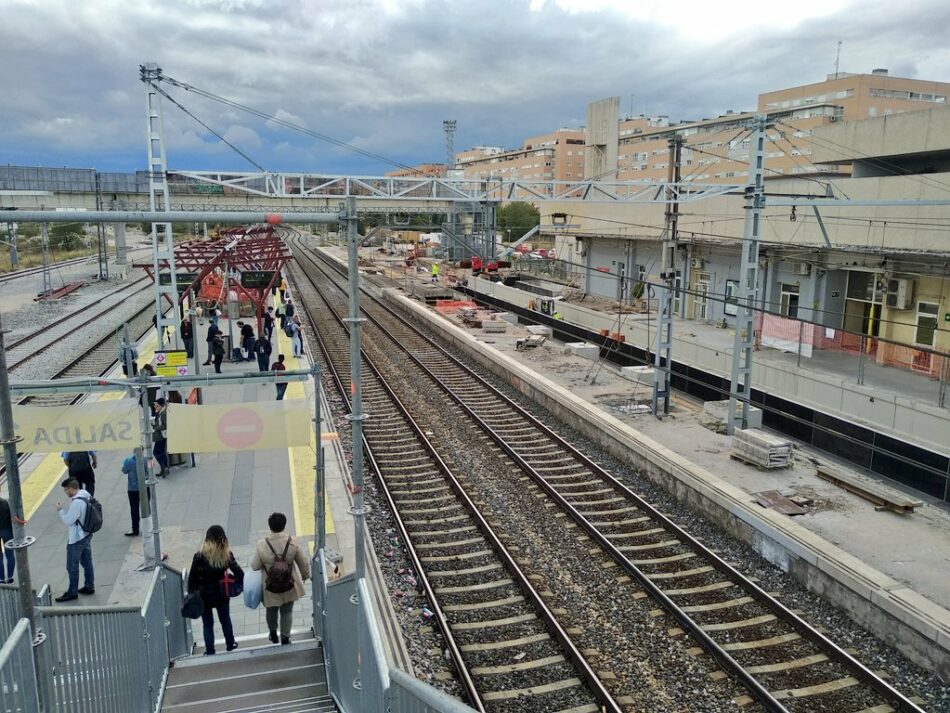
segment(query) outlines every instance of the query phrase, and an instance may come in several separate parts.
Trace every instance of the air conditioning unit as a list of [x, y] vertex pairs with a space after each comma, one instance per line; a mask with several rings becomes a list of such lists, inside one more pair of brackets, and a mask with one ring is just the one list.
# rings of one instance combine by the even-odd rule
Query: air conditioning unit
[[888, 308], [899, 310], [906, 310], [911, 308], [913, 303], [914, 280], [902, 278], [892, 278], [887, 281], [887, 287], [886, 304]]
[[690, 268], [701, 269], [704, 267], [704, 260], [700, 258], [690, 258]]
[[811, 269], [811, 265], [806, 262], [799, 262], [794, 264], [793, 271], [795, 275], [804, 276], [810, 275]]

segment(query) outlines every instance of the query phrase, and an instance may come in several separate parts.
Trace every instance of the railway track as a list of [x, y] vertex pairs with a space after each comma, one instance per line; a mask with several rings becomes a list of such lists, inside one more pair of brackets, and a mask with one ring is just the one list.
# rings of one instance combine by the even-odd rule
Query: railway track
[[[404, 355], [403, 370], [413, 366], [479, 430], [520, 472], [547, 502], [556, 506], [595, 546], [594, 551], [620, 568], [638, 591], [634, 596], [647, 596], [657, 606], [651, 615], [676, 638], [686, 633], [698, 644], [690, 654], [708, 653], [729, 678], [742, 684], [747, 693], [740, 703], [755, 702], [768, 711], [858, 711], [880, 713], [894, 710], [921, 711], [918, 706], [741, 573], [496, 389], [405, 321], [364, 296], [363, 305], [368, 340], [380, 340], [381, 351]], [[337, 268], [320, 265], [297, 245], [298, 263], [317, 280], [340, 282]], [[395, 510], [404, 506], [404, 500], [429, 500], [443, 491], [418, 492], [419, 480], [411, 477], [391, 500]], [[389, 424], [391, 439], [401, 433], [395, 421]]]
[[[151, 281], [147, 277], [126, 285], [95, 300], [47, 325], [27, 336], [11, 342], [6, 345], [8, 368], [10, 372], [27, 363], [54, 347], [61, 341], [105, 316], [108, 311], [120, 307], [123, 300], [139, 295], [150, 287]], [[72, 323], [81, 315], [94, 308], [98, 308], [96, 313], [77, 324]], [[48, 340], [38, 347], [34, 343], [42, 339]], [[124, 293], [137, 287], [128, 295]], [[143, 282], [149, 283], [142, 287]]]
[[[470, 702], [477, 710], [503, 713], [521, 711], [588, 713], [623, 710], [610, 697], [523, 571], [426, 437], [425, 430], [413, 418], [373, 365], [364, 358], [361, 369], [365, 407], [374, 414], [364, 427], [368, 463], [378, 477], [395, 516], [397, 528], [409, 548], [411, 559], [434, 619], [440, 629]], [[310, 305], [318, 304], [323, 324], [313, 324], [325, 360], [343, 397], [349, 392], [342, 385], [349, 382], [349, 348], [345, 329], [331, 302], [325, 300], [314, 284], [308, 289], [301, 283]], [[523, 654], [512, 663], [512, 655]]]
[[[12, 281], [22, 277], [27, 277], [32, 275], [41, 274], [43, 270], [42, 266], [27, 268], [6, 273], [0, 275], [0, 284]], [[88, 256], [84, 257], [80, 257], [53, 263], [49, 267], [53, 270], [76, 265], [95, 260], [95, 256]]]

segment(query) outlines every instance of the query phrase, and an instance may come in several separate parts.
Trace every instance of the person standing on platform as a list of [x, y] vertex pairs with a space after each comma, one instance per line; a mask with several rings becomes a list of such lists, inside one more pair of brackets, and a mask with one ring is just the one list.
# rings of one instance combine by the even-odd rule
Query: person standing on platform
[[185, 317], [181, 322], [181, 332], [180, 334], [185, 347], [187, 358], [189, 359], [193, 358], [194, 352], [194, 336], [193, 327], [189, 317]]
[[263, 317], [262, 330], [268, 342], [272, 341], [275, 320], [274, 309], [273, 307], [268, 307]]
[[302, 354], [302, 335], [299, 317], [294, 316], [294, 318], [288, 322], [287, 331], [288, 335], [291, 339], [292, 343], [294, 357], [300, 357]]
[[117, 357], [122, 369], [124, 375], [128, 376], [126, 360], [127, 353], [132, 365], [132, 375], [134, 376], [138, 374], [137, 360], [139, 356], [137, 347], [134, 343], [126, 344], [123, 341], [120, 345], [117, 352]]
[[217, 333], [210, 343], [210, 349], [209, 353], [213, 358], [215, 373], [220, 374], [221, 373], [221, 364], [225, 354], [225, 349], [223, 335], [219, 333]]
[[271, 342], [267, 339], [262, 338], [257, 340], [254, 348], [260, 372], [266, 372], [268, 369], [269, 360], [272, 352], [272, 347]]
[[[271, 371], [278, 372], [286, 371], [285, 357], [282, 353], [278, 355], [278, 360], [271, 365]], [[276, 383], [276, 389], [277, 395], [276, 400], [283, 400], [288, 385], [285, 381], [284, 383]]]
[[222, 333], [217, 324], [213, 319], [209, 325], [206, 336], [206, 340], [208, 347], [208, 353], [207, 360], [202, 364], [206, 366], [211, 365], [213, 354], [213, 350], [212, 348], [215, 337]]
[[281, 275], [279, 287], [280, 297], [282, 304], [285, 300], [285, 297], [287, 289], [287, 283], [285, 278]]
[[287, 322], [291, 321], [295, 315], [296, 308], [292, 300], [288, 295], [287, 299], [285, 303], [285, 314]]
[[[159, 389], [157, 386], [146, 387], [146, 398], [149, 416], [151, 415]], [[142, 373], [149, 378], [156, 377], [157, 375], [154, 368], [150, 363], [145, 363], [142, 368]]]
[[154, 405], [153, 430], [153, 455], [160, 467], [160, 471], [156, 474], [160, 477], [165, 477], [168, 473], [167, 438], [167, 413], [166, 400], [163, 398], [157, 398]]
[[290, 645], [294, 602], [304, 596], [303, 582], [310, 578], [310, 569], [308, 557], [292, 536], [284, 532], [288, 520], [283, 513], [275, 512], [267, 519], [271, 533], [258, 542], [250, 566], [254, 571], [263, 569], [263, 601], [266, 611], [266, 620], [269, 631], [269, 638], [272, 643], [278, 643], [278, 623], [280, 634], [280, 644]]
[[282, 301], [278, 306], [276, 310], [276, 314], [278, 318], [279, 322], [279, 326], [281, 330], [284, 330], [286, 326], [286, 309], [285, 305]]
[[12, 584], [14, 580], [15, 564], [15, 551], [7, 546], [13, 539], [13, 520], [22, 525], [26, 524], [25, 520], [13, 513], [8, 501], [0, 497], [0, 539], [4, 547], [3, 558], [0, 558], [0, 583], [7, 584]]
[[438, 282], [439, 274], [439, 266], [437, 262], [433, 262], [431, 268], [431, 282], [434, 283]]
[[[91, 545], [92, 533], [85, 531], [82, 527], [91, 496], [87, 491], [81, 489], [79, 481], [73, 478], [68, 478], [61, 484], [70, 502], [65, 510], [60, 502], [56, 504], [59, 516], [68, 529], [67, 550], [67, 570], [69, 582], [67, 591], [54, 599], [58, 603], [76, 600], [79, 594], [90, 595], [95, 593], [95, 584]], [[83, 588], [78, 588], [80, 564], [83, 570], [85, 582]]]
[[84, 489], [88, 492], [90, 496], [94, 496], [95, 492], [95, 474], [94, 469], [98, 467], [96, 453], [95, 451], [78, 451], [76, 452], [64, 452], [61, 454], [64, 462], [68, 469], [68, 476], [77, 480]]
[[240, 321], [237, 323], [240, 328], [242, 347], [246, 352], [247, 355], [245, 359], [247, 361], [252, 361], [254, 358], [254, 351], [255, 339], [253, 327], [249, 324]]
[[140, 535], [140, 493], [137, 473], [136, 456], [141, 452], [141, 448], [136, 448], [134, 453], [125, 459], [122, 466], [122, 472], [127, 475], [127, 493], [130, 507], [131, 527], [131, 531], [124, 533], [128, 538]]
[[207, 530], [205, 539], [200, 548], [194, 555], [188, 578], [187, 587], [188, 593], [198, 591], [203, 601], [202, 622], [206, 656], [215, 654], [214, 614], [216, 610], [228, 651], [236, 649], [238, 645], [234, 638], [233, 627], [230, 615], [230, 598], [222, 586], [224, 582], [243, 582], [243, 572], [230, 549], [224, 529], [219, 525], [213, 525]]

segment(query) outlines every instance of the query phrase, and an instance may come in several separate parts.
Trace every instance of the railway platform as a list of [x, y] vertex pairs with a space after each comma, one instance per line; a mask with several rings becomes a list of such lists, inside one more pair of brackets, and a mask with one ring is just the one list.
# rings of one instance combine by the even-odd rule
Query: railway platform
[[[162, 551], [168, 555], [167, 563], [177, 569], [187, 568], [209, 525], [223, 525], [239, 563], [247, 567], [258, 539], [267, 533], [267, 516], [277, 510], [288, 515], [288, 528], [301, 543], [314, 543], [314, 443], [307, 446], [267, 450], [198, 454], [193, 461], [189, 455], [156, 484]], [[105, 525], [92, 539], [97, 592], [81, 598], [75, 605], [140, 605], [150, 581], [150, 572], [139, 570], [144, 561], [143, 538], [125, 536], [131, 527], [126, 478], [121, 471], [122, 462], [129, 454], [122, 451], [99, 452], [95, 496], [102, 503]], [[64, 499], [60, 485], [67, 471], [58, 453], [31, 455], [20, 468], [28, 532], [38, 539], [30, 549], [31, 570], [37, 587], [48, 582], [55, 596], [66, 589], [65, 532], [54, 505]], [[354, 558], [354, 533], [346, 484], [348, 472], [328, 408], [324, 403], [322, 429], [327, 478], [327, 547], [341, 556], [341, 575]], [[206, 405], [274, 400], [274, 385], [219, 385], [202, 391]], [[248, 611], [238, 599], [230, 608], [236, 635], [250, 638], [266, 632], [263, 607]], [[274, 356], [284, 353], [288, 369], [309, 368], [307, 357], [294, 358], [289, 340], [279, 329], [274, 334]], [[295, 606], [295, 630], [309, 630], [312, 608], [309, 594]], [[289, 383], [285, 399], [305, 399], [312, 404], [315, 396], [312, 382]], [[157, 346], [154, 329], [139, 344], [139, 364], [151, 361]], [[256, 362], [223, 362], [223, 374], [257, 371]], [[118, 366], [109, 376], [123, 377]], [[89, 399], [106, 398], [110, 395], [92, 394]], [[194, 630], [200, 640], [200, 625]], [[221, 321], [227, 334], [226, 319]], [[207, 346], [199, 342], [199, 351]]]

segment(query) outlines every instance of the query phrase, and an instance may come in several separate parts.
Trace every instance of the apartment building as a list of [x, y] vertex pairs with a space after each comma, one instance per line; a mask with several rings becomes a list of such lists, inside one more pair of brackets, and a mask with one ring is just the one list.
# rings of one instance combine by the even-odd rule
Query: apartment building
[[553, 132], [525, 139], [520, 148], [511, 150], [485, 146], [472, 148], [458, 153], [456, 159], [456, 169], [461, 170], [465, 178], [478, 179], [493, 178], [546, 181], [566, 181], [579, 180], [584, 177], [585, 132], [583, 129], [560, 128]]
[[707, 183], [740, 182], [747, 173], [751, 140], [746, 129], [748, 121], [755, 113], [765, 113], [774, 123], [766, 150], [766, 176], [833, 174], [848, 175], [849, 165], [825, 164], [816, 165], [812, 160], [811, 132], [819, 127], [840, 121], [853, 121], [947, 105], [950, 83], [891, 77], [886, 69], [875, 69], [869, 74], [840, 73], [829, 75], [825, 81], [759, 94], [756, 111], [729, 111], [717, 117], [671, 124], [666, 116], [628, 118], [620, 121], [617, 178], [621, 180], [666, 180], [669, 167], [669, 138], [675, 133], [685, 139], [681, 157], [682, 175], [685, 180]]
[[447, 165], [443, 163], [423, 163], [409, 169], [398, 169], [385, 173], [387, 177], [412, 177], [416, 178], [423, 177], [442, 177], [446, 175]]

